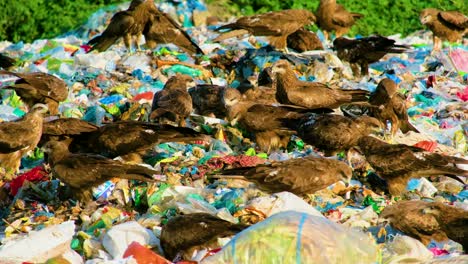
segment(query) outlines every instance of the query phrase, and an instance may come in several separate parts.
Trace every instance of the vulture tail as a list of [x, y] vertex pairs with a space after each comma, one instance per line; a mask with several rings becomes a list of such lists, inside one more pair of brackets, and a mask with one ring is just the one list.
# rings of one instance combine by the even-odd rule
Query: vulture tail
[[240, 30], [235, 30], [228, 32], [220, 34], [220, 35], [213, 40], [214, 42], [218, 42], [235, 37], [243, 35], [248, 33], [250, 32], [244, 29], [238, 29]]
[[88, 45], [92, 46], [92, 47], [88, 52], [88, 53], [94, 51], [92, 50], [97, 50], [100, 52], [105, 51], [117, 41], [119, 37], [108, 37], [100, 35], [101, 36], [97, 36], [89, 41], [87, 44]]
[[153, 182], [156, 181], [153, 177], [157, 172], [157, 171], [148, 168], [143, 166], [127, 164], [125, 167], [126, 174], [119, 176], [122, 178], [136, 180]]
[[419, 131], [407, 120], [406, 120], [402, 122], [400, 126], [400, 131], [401, 129], [402, 133], [406, 133], [405, 134], [409, 132], [409, 131], [413, 131], [419, 133]]
[[344, 95], [345, 94], [352, 97], [351, 98], [349, 102], [364, 102], [368, 100], [368, 96], [371, 94], [367, 91], [363, 90], [342, 90]]
[[352, 17], [356, 19], [360, 19], [364, 17], [364, 15], [359, 13], [351, 13]]
[[1, 68], [7, 69], [15, 65], [16, 61], [16, 60], [0, 53], [0, 68]]

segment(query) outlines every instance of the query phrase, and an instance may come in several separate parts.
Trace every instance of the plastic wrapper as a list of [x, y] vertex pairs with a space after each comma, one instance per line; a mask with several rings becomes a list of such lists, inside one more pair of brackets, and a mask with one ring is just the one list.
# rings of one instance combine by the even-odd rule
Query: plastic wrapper
[[420, 263], [429, 260], [433, 258], [433, 254], [419, 241], [415, 239], [408, 236], [396, 235], [391, 241], [386, 243], [383, 250], [383, 263], [391, 264], [404, 263]]
[[151, 231], [146, 229], [136, 222], [132, 221], [118, 225], [114, 226], [107, 232], [103, 238], [102, 243], [104, 247], [114, 258], [118, 257], [122, 257], [125, 251], [130, 244], [135, 241], [145, 245], [155, 246], [159, 244], [159, 240]]
[[4, 263], [17, 263], [26, 262], [41, 263], [46, 261], [49, 259], [63, 254], [70, 250], [70, 243], [74, 234], [75, 225], [73, 221], [68, 221], [58, 225], [54, 225], [43, 229], [39, 231], [33, 232], [26, 236], [17, 240], [11, 241], [0, 248], [0, 260]]
[[313, 216], [305, 213], [286, 211], [274, 215], [257, 224], [252, 226], [238, 234], [218, 253], [205, 259], [202, 263], [320, 263], [375, 263], [378, 258], [378, 251], [375, 242], [365, 234], [355, 230], [350, 229], [321, 217]]

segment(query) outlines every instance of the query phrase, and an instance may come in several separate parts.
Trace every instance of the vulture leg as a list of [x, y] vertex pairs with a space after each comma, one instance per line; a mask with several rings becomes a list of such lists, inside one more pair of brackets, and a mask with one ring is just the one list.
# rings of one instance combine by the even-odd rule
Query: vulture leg
[[134, 46], [135, 46], [137, 51], [140, 52], [141, 50], [141, 48], [139, 44], [139, 40], [140, 40], [142, 35], [140, 34], [138, 34], [138, 35], [134, 37]]
[[130, 54], [134, 53], [133, 52], [131, 48], [131, 46], [132, 38], [130, 34], [125, 34], [123, 40], [124, 38], [124, 43], [126, 47]]
[[365, 63], [362, 63], [361, 68], [361, 76], [367, 76], [369, 71], [369, 67], [367, 62], [363, 62]]

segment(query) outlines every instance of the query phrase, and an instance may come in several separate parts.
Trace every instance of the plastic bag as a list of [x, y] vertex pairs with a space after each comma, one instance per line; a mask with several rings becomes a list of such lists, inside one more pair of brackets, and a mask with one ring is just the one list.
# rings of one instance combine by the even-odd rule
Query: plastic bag
[[276, 214], [236, 235], [220, 252], [205, 259], [202, 263], [310, 263], [338, 263], [342, 264], [349, 263], [375, 263], [377, 259], [377, 246], [368, 236], [358, 231], [350, 229], [321, 217], [293, 211], [287, 211]]

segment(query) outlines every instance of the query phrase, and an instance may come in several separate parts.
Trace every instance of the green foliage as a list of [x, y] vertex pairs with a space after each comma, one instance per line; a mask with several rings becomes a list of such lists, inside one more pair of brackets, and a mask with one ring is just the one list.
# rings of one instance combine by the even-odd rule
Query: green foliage
[[7, 40], [15, 42], [21, 41], [30, 42], [36, 39], [47, 38], [51, 38], [66, 32], [79, 26], [85, 23], [90, 15], [101, 7], [113, 4], [127, 2], [124, 0], [52, 0], [18, 0], [14, 1], [8, 0], [0, 0], [0, 40]]
[[[42, 38], [51, 38], [76, 28], [85, 23], [90, 15], [103, 6], [120, 3], [129, 1], [121, 0], [19, 0], [14, 1], [8, 0], [0, 0], [0, 40], [6, 40], [17, 42], [21, 40], [27, 42]], [[468, 13], [468, 3], [464, 0], [377, 0], [373, 1], [351, 0], [338, 0], [338, 2], [345, 6], [348, 10], [361, 13], [365, 15], [353, 28], [350, 34], [368, 35], [374, 33], [388, 35], [397, 33], [408, 34], [422, 28], [418, 20], [420, 10], [429, 7], [434, 7], [446, 10], [458, 10], [466, 14]], [[223, 17], [227, 12], [237, 15], [250, 15], [256, 13], [262, 13], [272, 10], [278, 10], [290, 8], [303, 8], [315, 11], [320, 0], [297, 0], [293, 1], [273, 0], [205, 0], [210, 4], [223, 7]]]
[[[419, 21], [419, 13], [421, 9], [432, 7], [438, 8], [444, 10], [457, 10], [468, 15], [468, 2], [465, 0], [376, 0], [372, 1], [352, 0], [337, 0], [338, 3], [343, 5], [347, 10], [360, 13], [366, 15], [350, 30], [350, 35], [360, 34], [365, 36], [376, 33], [383, 35], [389, 35], [399, 33], [406, 35], [423, 28]], [[291, 8], [302, 8], [314, 11], [318, 8], [319, 0], [312, 1], [308, 0], [285, 1], [281, 0], [234, 0], [229, 3], [230, 7], [235, 6], [239, 13], [237, 14], [248, 15], [258, 13], [262, 13], [273, 10], [279, 10]], [[207, 0], [208, 4], [219, 0]]]

